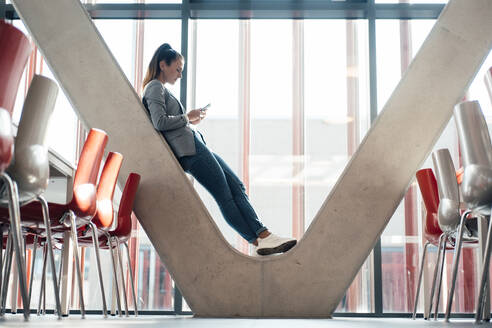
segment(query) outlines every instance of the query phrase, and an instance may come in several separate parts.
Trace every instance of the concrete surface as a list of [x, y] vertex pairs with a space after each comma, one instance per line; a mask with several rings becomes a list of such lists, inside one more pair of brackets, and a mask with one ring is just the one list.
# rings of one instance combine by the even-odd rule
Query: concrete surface
[[492, 0], [451, 0], [391, 97], [297, 247], [285, 255], [262, 258], [252, 258], [235, 251], [224, 239], [199, 197], [177, 163], [165, 141], [153, 128], [137, 96], [78, 0], [13, 0], [14, 6], [45, 56], [50, 67], [82, 119], [90, 126], [104, 129], [110, 136], [108, 150], [121, 152], [125, 157], [120, 176], [122, 182], [132, 170], [140, 174], [142, 178], [135, 209], [143, 227], [180, 288], [190, 307], [197, 316], [208, 317], [327, 317], [331, 315], [394, 212], [415, 172], [426, 157], [452, 114], [453, 107], [462, 97], [492, 45]]

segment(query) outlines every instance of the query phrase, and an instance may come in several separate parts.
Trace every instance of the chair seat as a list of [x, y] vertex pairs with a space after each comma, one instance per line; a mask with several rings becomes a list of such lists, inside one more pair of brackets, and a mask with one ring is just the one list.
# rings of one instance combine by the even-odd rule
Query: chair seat
[[[35, 229], [44, 229], [44, 226], [42, 214], [42, 206], [38, 201], [34, 201], [25, 205], [20, 208], [21, 218], [21, 225], [26, 228]], [[71, 210], [69, 204], [48, 203], [51, 227], [54, 232], [61, 232], [69, 229], [59, 221], [67, 211]], [[9, 213], [8, 208], [0, 207], [0, 221], [9, 221]], [[83, 224], [78, 219], [78, 223]]]

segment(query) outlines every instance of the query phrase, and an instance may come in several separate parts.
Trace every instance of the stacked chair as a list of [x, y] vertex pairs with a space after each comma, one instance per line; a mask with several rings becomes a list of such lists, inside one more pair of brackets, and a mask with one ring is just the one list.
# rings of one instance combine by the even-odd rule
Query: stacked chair
[[[36, 74], [30, 84], [24, 104], [15, 141], [11, 119], [19, 84], [28, 58], [32, 51], [31, 44], [24, 34], [10, 24], [0, 21], [0, 231], [2, 239], [0, 250], [0, 316], [5, 314], [10, 275], [14, 264], [16, 279], [18, 279], [24, 317], [29, 318], [36, 253], [37, 247], [43, 247], [43, 271], [39, 308], [46, 285], [46, 267], [50, 266], [56, 306], [56, 314], [60, 317], [68, 314], [68, 300], [61, 301], [60, 292], [62, 267], [71, 265], [71, 260], [60, 264], [60, 273], [57, 277], [53, 251], [55, 241], [62, 244], [64, 252], [68, 235], [74, 245], [73, 250], [79, 293], [81, 314], [85, 317], [85, 311], [80, 260], [78, 252], [79, 238], [81, 245], [94, 247], [102, 297], [103, 315], [108, 316], [102, 276], [99, 247], [110, 250], [119, 312], [121, 316], [118, 271], [124, 294], [125, 309], [128, 316], [125, 282], [120, 245], [125, 244], [129, 267], [130, 259], [127, 242], [131, 234], [133, 202], [140, 178], [139, 174], [131, 173], [124, 188], [116, 223], [114, 221], [113, 196], [123, 156], [117, 153], [109, 153], [96, 188], [100, 167], [108, 137], [104, 131], [92, 128], [82, 150], [73, 180], [71, 200], [65, 204], [47, 202], [43, 196], [48, 186], [49, 172], [48, 149], [45, 141], [49, 119], [53, 111], [58, 91], [56, 83], [48, 78]], [[27, 275], [25, 254], [27, 245], [33, 246], [30, 280]], [[136, 316], [138, 311], [132, 272], [130, 268], [130, 279]], [[17, 296], [17, 282], [10, 292]], [[8, 231], [7, 241], [3, 236]]]
[[[455, 171], [448, 149], [441, 149], [433, 153], [433, 159], [437, 174], [437, 180], [432, 169], [422, 169], [417, 172], [416, 177], [426, 209], [426, 218], [424, 222], [424, 236], [426, 241], [423, 254], [421, 261], [416, 295], [414, 304], [413, 319], [415, 319], [425, 259], [429, 244], [438, 247], [438, 252], [434, 270], [429, 299], [429, 306], [428, 311], [424, 311], [424, 318], [429, 319], [434, 308], [434, 318], [437, 319], [446, 250], [455, 248], [456, 242], [456, 236], [458, 233], [458, 223], [460, 222], [459, 195], [457, 180], [457, 174]], [[462, 228], [467, 231], [465, 241], [468, 243], [477, 243], [478, 239], [474, 223], [472, 221], [476, 218], [470, 218]]]
[[[127, 241], [131, 237], [132, 223], [132, 212], [134, 200], [140, 179], [140, 175], [131, 172], [128, 177], [124, 188], [122, 194], [117, 215], [117, 222], [114, 230], [100, 229], [96, 223], [97, 230], [102, 234], [99, 238], [97, 234], [90, 237], [81, 237], [79, 240], [81, 245], [86, 246], [96, 246], [94, 236], [100, 248], [110, 250], [113, 268], [113, 278], [115, 282], [116, 298], [119, 316], [121, 316], [120, 286], [118, 281], [120, 280], [122, 289], [124, 296], [125, 312], [128, 316], [128, 310], [126, 290], [124, 283], [125, 279], [122, 264], [121, 249], [120, 245], [123, 244], [125, 246], [129, 270], [132, 294], [135, 315], [138, 316], [138, 303], [136, 297], [133, 275], [130, 264], [131, 262]], [[117, 278], [118, 266], [119, 266], [120, 279]], [[117, 267], [116, 262], [119, 263]]]
[[[79, 291], [81, 313], [84, 318], [85, 315], [85, 307], [82, 284], [82, 277], [80, 269], [80, 257], [78, 251], [78, 247], [77, 228], [86, 225], [95, 216], [97, 208], [96, 195], [96, 186], [99, 169], [108, 137], [104, 131], [97, 129], [91, 129], [82, 150], [74, 177], [72, 191], [72, 198], [67, 204], [48, 203], [49, 214], [51, 230], [56, 236], [60, 236], [67, 231], [71, 232], [71, 237], [73, 244], [73, 255], [76, 263], [77, 283]], [[32, 202], [21, 208], [21, 213], [23, 225], [28, 232], [35, 234], [42, 234], [45, 229], [40, 225], [43, 212], [40, 202]], [[61, 310], [62, 315], [68, 315], [67, 302], [62, 302], [64, 303]], [[70, 263], [62, 263], [62, 265], [70, 265]]]
[[[477, 243], [479, 238], [477, 227], [488, 223], [488, 230], [483, 257], [475, 318], [477, 323], [481, 321], [490, 319], [488, 275], [489, 270], [492, 236], [492, 226], [490, 218], [492, 202], [492, 146], [487, 126], [478, 101], [465, 101], [455, 106], [454, 113], [462, 155], [463, 168], [456, 172], [449, 151], [445, 149], [440, 149], [434, 152], [432, 156], [437, 179], [435, 179], [431, 169], [425, 169], [417, 171], [417, 180], [419, 184], [427, 211], [426, 225], [425, 229], [427, 242], [425, 246], [420, 271], [423, 266], [428, 244], [433, 244], [439, 247], [438, 258], [436, 262], [429, 302], [430, 306], [429, 316], [435, 303], [435, 317], [437, 320], [437, 313], [444, 262], [444, 255], [447, 247], [454, 247], [454, 252], [451, 281], [450, 281], [445, 313], [445, 321], [449, 321], [452, 306], [460, 256], [463, 242]], [[439, 274], [436, 301], [433, 297], [436, 291], [436, 278]], [[443, 231], [436, 245], [436, 240], [439, 230]], [[419, 288], [422, 274], [422, 270], [419, 275]], [[427, 233], [430, 229], [432, 231], [430, 238]], [[436, 198], [436, 184], [439, 198]], [[434, 225], [437, 219], [439, 229]], [[417, 301], [419, 291], [418, 287], [416, 297]], [[414, 317], [416, 309], [415, 304]]]
[[[0, 20], [0, 168], [2, 191], [2, 202], [4, 206], [8, 206], [9, 215], [7, 220], [2, 222], [0, 230], [2, 239], [2, 244], [0, 248], [0, 315], [6, 310], [3, 306], [7, 291], [8, 279], [6, 275], [11, 264], [12, 256], [11, 250], [15, 250], [17, 270], [20, 274], [21, 294], [25, 310], [29, 305], [25, 275], [25, 263], [22, 240], [20, 231], [18, 193], [16, 184], [5, 170], [11, 165], [14, 149], [14, 143], [11, 118], [17, 93], [18, 86], [28, 58], [32, 50], [30, 42], [23, 33], [11, 25]], [[4, 228], [6, 224], [9, 228], [9, 235], [6, 245], [6, 260], [1, 253], [3, 248]], [[29, 311], [24, 310], [24, 318], [29, 318]]]
[[[438, 249], [438, 256], [434, 272], [433, 284], [431, 290], [433, 293], [438, 270], [441, 254], [441, 250], [444, 238], [444, 236], [438, 222], [438, 217], [439, 197], [437, 183], [435, 176], [432, 169], [427, 168], [417, 171], [416, 176], [417, 180], [422, 196], [426, 210], [426, 217], [424, 221], [424, 227], [423, 231], [426, 242], [424, 246], [420, 267], [416, 293], [414, 303], [414, 308], [412, 318], [415, 319], [417, 310], [424, 265], [427, 252], [430, 245], [436, 246]], [[432, 309], [432, 304], [430, 310], [424, 313], [424, 318], [427, 320], [426, 313], [431, 313]], [[433, 294], [429, 299], [433, 300]]]
[[[49, 172], [48, 150], [45, 142], [48, 123], [55, 104], [58, 88], [55, 82], [45, 77], [37, 75], [34, 77], [25, 100], [16, 138], [14, 158], [7, 171], [17, 186], [15, 205], [22, 207], [37, 199], [42, 207], [42, 223], [46, 229], [46, 242], [50, 251], [53, 247], [47, 203], [42, 195], [48, 186]], [[23, 303], [24, 313], [29, 313], [30, 300], [27, 288], [24, 253], [23, 239], [21, 233], [22, 220], [19, 214], [18, 207], [13, 216], [17, 223], [15, 227], [11, 227], [11, 242], [7, 243], [7, 250], [6, 269], [10, 267], [12, 259], [12, 251], [15, 251], [17, 261], [23, 263], [17, 264], [18, 268], [20, 287]], [[10, 270], [6, 270], [2, 288], [2, 296], [1, 301], [2, 311], [5, 311], [5, 304], [8, 279]], [[6, 188], [1, 188], [0, 193], [0, 205], [5, 206], [10, 203]], [[57, 285], [53, 251], [49, 252], [55, 292], [57, 289]], [[9, 212], [2, 208], [0, 215], [0, 222], [8, 222], [12, 219]], [[60, 305], [57, 292], [56, 297], [57, 311]], [[14, 248], [10, 247], [13, 243]]]
[[[489, 294], [486, 290], [490, 259], [490, 244], [492, 237], [492, 227], [490, 217], [492, 202], [492, 146], [487, 126], [478, 101], [468, 101], [459, 104], [455, 107], [454, 114], [456, 122], [460, 144], [462, 148], [464, 173], [463, 171], [462, 192], [463, 200], [470, 212], [476, 213], [477, 215], [489, 218], [489, 226], [482, 267], [477, 304], [476, 314], [475, 318], [478, 323], [482, 320], [485, 298]], [[446, 320], [449, 320], [450, 310], [450, 304], [448, 304], [448, 308], [446, 312]], [[452, 265], [457, 265], [458, 256]], [[485, 315], [488, 317], [489, 313]]]

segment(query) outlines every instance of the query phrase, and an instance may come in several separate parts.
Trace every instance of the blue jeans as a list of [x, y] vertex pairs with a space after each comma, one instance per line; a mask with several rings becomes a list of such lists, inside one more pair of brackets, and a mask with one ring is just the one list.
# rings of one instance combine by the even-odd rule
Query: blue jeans
[[184, 156], [178, 159], [179, 162], [184, 170], [192, 175], [215, 199], [227, 223], [241, 235], [245, 239], [251, 243], [257, 239], [259, 234], [267, 229], [259, 220], [254, 210], [251, 205], [243, 184], [226, 163], [216, 154], [211, 152], [207, 147], [195, 134], [195, 140], [196, 154], [191, 156]]

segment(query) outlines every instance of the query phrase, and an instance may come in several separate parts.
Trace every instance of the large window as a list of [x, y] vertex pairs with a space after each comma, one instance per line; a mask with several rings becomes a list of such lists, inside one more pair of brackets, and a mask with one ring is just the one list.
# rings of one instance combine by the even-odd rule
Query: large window
[[[188, 110], [212, 103], [206, 119], [198, 126], [210, 148], [224, 159], [243, 181], [254, 207], [262, 221], [275, 233], [300, 238], [309, 226], [375, 118], [382, 109], [434, 24], [436, 19], [401, 19], [395, 9], [393, 19], [253, 19], [216, 19], [231, 12], [212, 9], [206, 12], [212, 19], [123, 19], [95, 19], [95, 24], [124, 73], [140, 95], [142, 80], [151, 57], [158, 46], [165, 42], [186, 53], [186, 100]], [[386, 313], [408, 313], [412, 311], [423, 241], [422, 232], [425, 213], [415, 180], [381, 236], [381, 245], [370, 255], [339, 305], [337, 312]], [[136, 281], [140, 310], [175, 311], [190, 310], [181, 298], [172, 278], [143, 230], [135, 226], [134, 244]], [[78, 124], [77, 117], [68, 100], [60, 90], [48, 137], [50, 148], [75, 165]], [[473, 312], [476, 293], [474, 286], [478, 272], [478, 254], [475, 247], [464, 249], [453, 312]], [[251, 253], [248, 244], [225, 222], [214, 200], [205, 189], [195, 182], [195, 188], [227, 241], [242, 253]], [[22, 79], [14, 112], [14, 122], [18, 122], [24, 97], [33, 73], [53, 76], [39, 52], [34, 52]], [[485, 89], [483, 78], [486, 70], [492, 66], [492, 55], [489, 55], [466, 95], [467, 99], [479, 99], [488, 122], [492, 120], [492, 100]], [[101, 307], [94, 258], [87, 250], [86, 259], [85, 288], [87, 292], [97, 290], [85, 299], [89, 310]], [[377, 0], [366, 2], [373, 9], [394, 7], [416, 8], [405, 4], [419, 4], [434, 11], [448, 0]], [[434, 148], [449, 148], [457, 169], [460, 164], [456, 130], [451, 119]], [[181, 3], [181, 0], [81, 0], [86, 4], [109, 3]], [[424, 286], [428, 287], [437, 252], [431, 248], [425, 265]], [[185, 98], [179, 83], [168, 87], [177, 98]], [[445, 279], [449, 279], [452, 259], [451, 253], [446, 260]], [[111, 279], [106, 277], [107, 295], [111, 295]], [[372, 51], [376, 49], [375, 67], [370, 66]], [[446, 303], [447, 291], [444, 287], [440, 304]], [[421, 167], [433, 167], [430, 156]], [[21, 21], [15, 20], [14, 24], [25, 31]], [[378, 92], [371, 92], [371, 83], [375, 83]], [[182, 35], [182, 21], [186, 24], [183, 29], [189, 35]], [[200, 6], [207, 7], [207, 1], [201, 1]], [[376, 27], [375, 35], [371, 27], [374, 22]], [[353, 4], [339, 3], [347, 8]]]

